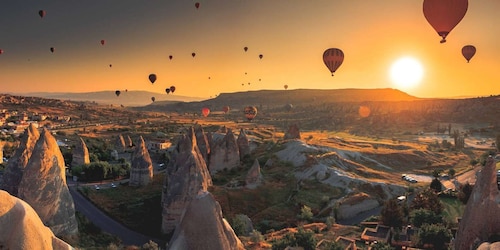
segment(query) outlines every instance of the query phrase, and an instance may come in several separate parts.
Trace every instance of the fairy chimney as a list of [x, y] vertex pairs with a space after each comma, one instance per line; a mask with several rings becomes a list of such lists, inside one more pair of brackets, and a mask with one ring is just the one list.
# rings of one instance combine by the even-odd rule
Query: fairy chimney
[[130, 180], [129, 184], [132, 186], [144, 186], [148, 184], [152, 181], [153, 175], [153, 170], [152, 161], [143, 138], [140, 136], [138, 143], [134, 151], [132, 158], [130, 174]]

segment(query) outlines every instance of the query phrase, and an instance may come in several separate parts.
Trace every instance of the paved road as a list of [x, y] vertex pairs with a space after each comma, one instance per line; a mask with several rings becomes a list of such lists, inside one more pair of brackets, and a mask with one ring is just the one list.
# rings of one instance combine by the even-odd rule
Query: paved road
[[114, 220], [108, 216], [96, 207], [81, 194], [78, 192], [74, 186], [68, 186], [73, 199], [75, 205], [75, 209], [83, 214], [91, 221], [97, 226], [106, 232], [119, 237], [124, 245], [132, 245], [141, 246], [145, 243], [152, 239], [154, 241], [159, 244], [159, 246], [165, 245], [165, 243], [147, 236], [141, 234], [131, 230]]

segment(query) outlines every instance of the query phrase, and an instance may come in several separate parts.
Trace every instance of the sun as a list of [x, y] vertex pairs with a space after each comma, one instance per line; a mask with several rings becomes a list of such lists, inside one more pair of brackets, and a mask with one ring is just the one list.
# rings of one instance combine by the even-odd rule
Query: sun
[[424, 71], [421, 63], [417, 59], [410, 57], [402, 57], [393, 63], [391, 67], [389, 72], [390, 78], [393, 83], [398, 89], [407, 90], [411, 89], [415, 87], [419, 84], [422, 79]]

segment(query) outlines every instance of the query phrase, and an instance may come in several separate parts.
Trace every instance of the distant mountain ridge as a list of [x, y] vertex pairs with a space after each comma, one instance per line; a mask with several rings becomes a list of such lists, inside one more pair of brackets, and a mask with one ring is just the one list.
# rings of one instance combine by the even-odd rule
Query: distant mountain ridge
[[170, 95], [155, 92], [130, 90], [131, 91], [121, 91], [120, 95], [116, 97], [115, 91], [108, 91], [84, 92], [81, 93], [69, 92], [39, 92], [17, 93], [10, 93], [13, 95], [29, 96], [53, 99], [95, 102], [101, 104], [108, 104], [128, 106], [143, 106], [151, 104], [153, 102], [150, 98], [155, 97], [155, 101], [170, 102], [191, 102], [204, 100], [203, 98], [182, 96], [171, 94]]

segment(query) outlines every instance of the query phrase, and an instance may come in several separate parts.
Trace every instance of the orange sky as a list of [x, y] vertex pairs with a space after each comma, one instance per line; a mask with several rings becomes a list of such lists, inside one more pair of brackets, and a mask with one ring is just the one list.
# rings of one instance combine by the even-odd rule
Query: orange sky
[[[31, 0], [25, 2], [0, 3], [0, 47], [4, 52], [0, 57], [0, 92], [82, 92], [106, 90], [143, 90], [164, 93], [165, 88], [175, 84], [177, 95], [207, 97], [222, 93], [263, 89], [282, 89], [286, 83], [290, 89], [304, 88], [325, 89], [348, 88], [396, 88], [387, 74], [392, 63], [403, 56], [410, 56], [420, 61], [424, 68], [424, 77], [418, 86], [404, 91], [419, 97], [482, 96], [500, 93], [500, 30], [500, 1], [482, 0], [470, 1], [467, 14], [450, 34], [445, 44], [439, 44], [440, 38], [427, 22], [422, 13], [422, 1], [386, 0], [382, 1], [342, 0], [305, 1], [301, 0], [228, 0], [200, 1], [200, 9], [195, 9], [194, 1], [178, 0], [169, 1], [151, 0], [146, 1], [124, 0], [70, 2], [61, 0], [48, 3]], [[341, 48], [346, 56], [344, 62], [333, 78], [321, 59], [323, 51], [331, 47]], [[460, 53], [465, 44], [474, 44], [478, 50], [475, 56], [468, 64]], [[152, 85], [148, 80], [149, 73], [156, 73], [159, 79]], [[37, 15], [40, 9], [47, 10], [47, 15], [42, 19]], [[100, 39], [106, 39], [106, 45], [100, 46]], [[50, 47], [56, 48], [54, 54], [49, 51]], [[195, 58], [190, 57], [193, 51], [197, 54]], [[170, 53], [175, 58], [168, 60]], [[263, 53], [263, 60], [257, 57]]]

